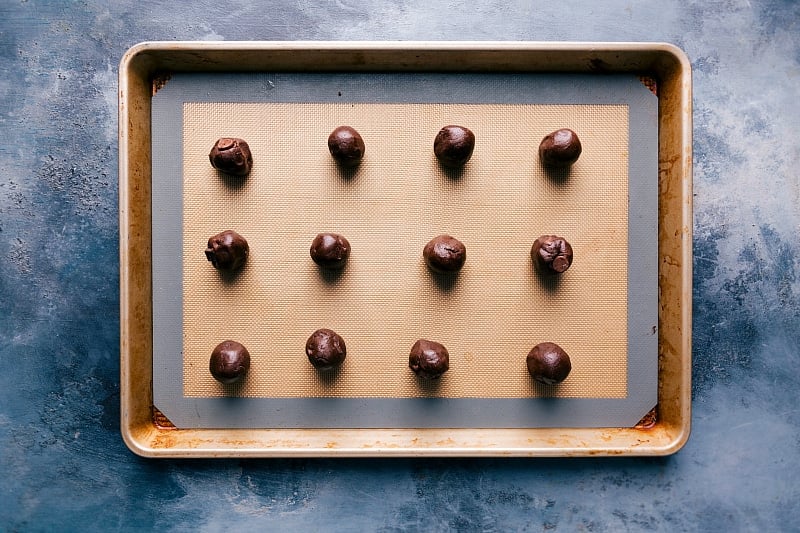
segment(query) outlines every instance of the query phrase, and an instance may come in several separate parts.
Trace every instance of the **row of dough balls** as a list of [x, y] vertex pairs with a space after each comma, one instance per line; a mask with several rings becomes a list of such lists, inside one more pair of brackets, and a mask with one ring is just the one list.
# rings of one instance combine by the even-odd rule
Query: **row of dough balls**
[[[527, 370], [535, 381], [548, 385], [552, 385], [563, 381], [571, 371], [571, 364], [569, 356], [560, 346], [551, 342], [538, 343], [526, 356]], [[217, 381], [224, 384], [232, 384], [241, 381], [250, 369], [251, 361], [250, 353], [244, 345], [232, 340], [226, 340], [217, 345], [212, 352], [209, 365], [210, 372]], [[322, 328], [315, 331], [306, 341], [305, 352], [309, 361], [318, 371], [326, 371], [339, 367], [346, 359], [346, 345], [344, 339], [337, 333], [329, 329]], [[419, 377], [426, 380], [437, 380], [449, 369], [449, 352], [445, 346], [437, 342], [425, 339], [418, 339], [410, 349], [408, 365], [411, 371]]]
[[[213, 267], [222, 271], [234, 271], [243, 267], [249, 255], [250, 249], [248, 241], [234, 230], [226, 230], [209, 238], [205, 252], [206, 257]], [[547, 275], [563, 274], [573, 263], [573, 248], [565, 238], [554, 235], [542, 235], [535, 240], [531, 248], [531, 257], [538, 272]], [[467, 250], [463, 242], [447, 234], [443, 234], [433, 238], [424, 246], [422, 254], [426, 264], [431, 271], [438, 274], [450, 274], [458, 272], [466, 262]], [[309, 252], [312, 260], [322, 268], [333, 270], [344, 268], [351, 252], [351, 246], [348, 238], [336, 233], [319, 233], [312, 241]]]
[[[434, 154], [443, 166], [451, 168], [458, 168], [464, 165], [472, 156], [475, 144], [475, 134], [466, 127], [455, 125], [447, 125], [440, 130], [434, 140]], [[243, 138], [219, 138], [209, 153], [210, 165], [223, 172], [238, 176], [246, 176], [252, 169], [253, 157], [248, 143]], [[550, 133], [541, 140], [539, 147], [539, 157], [543, 164], [553, 167], [568, 167], [577, 161], [582, 151], [582, 145], [576, 133], [569, 128], [563, 128]], [[365, 155], [365, 144], [361, 135], [351, 126], [339, 126], [328, 136], [328, 147], [332, 157], [339, 164], [345, 167], [356, 167]]]

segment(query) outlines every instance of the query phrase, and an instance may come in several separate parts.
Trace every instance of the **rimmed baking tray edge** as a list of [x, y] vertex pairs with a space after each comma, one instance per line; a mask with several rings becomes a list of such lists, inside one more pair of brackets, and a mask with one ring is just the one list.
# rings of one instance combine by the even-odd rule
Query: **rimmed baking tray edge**
[[[679, 48], [667, 43], [496, 42], [252, 42], [146, 42], [135, 45], [122, 57], [119, 73], [120, 256], [120, 354], [121, 432], [126, 445], [136, 454], [147, 457], [231, 457], [516, 456], [669, 455], [679, 450], [688, 439], [691, 423], [692, 144], [691, 70], [688, 58]], [[631, 428], [443, 429], [179, 429], [160, 423], [152, 404], [152, 286], [150, 256], [151, 160], [150, 148], [151, 100], [154, 83], [173, 72], [234, 71], [355, 71], [628, 72], [657, 79], [659, 98], [659, 325], [659, 378], [656, 422]]]

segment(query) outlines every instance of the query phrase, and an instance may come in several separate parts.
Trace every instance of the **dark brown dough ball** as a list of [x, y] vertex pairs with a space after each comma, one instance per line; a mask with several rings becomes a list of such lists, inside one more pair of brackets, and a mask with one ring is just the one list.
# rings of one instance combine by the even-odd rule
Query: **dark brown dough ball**
[[317, 330], [308, 338], [305, 349], [309, 362], [316, 368], [322, 370], [327, 370], [341, 365], [346, 356], [346, 346], [342, 337], [335, 332], [329, 329], [322, 328]]
[[364, 156], [365, 150], [365, 144], [360, 134], [354, 128], [347, 126], [340, 126], [333, 130], [328, 139], [328, 148], [333, 158], [341, 165], [350, 167], [358, 165]]
[[571, 364], [569, 356], [561, 347], [554, 343], [550, 342], [543, 342], [535, 346], [529, 353], [526, 360], [529, 373], [536, 381], [548, 385], [556, 384], [566, 379], [571, 370]]
[[210, 360], [209, 368], [212, 375], [216, 380], [224, 384], [229, 384], [234, 383], [242, 379], [246, 374], [250, 367], [250, 355], [247, 349], [241, 344], [235, 341], [227, 340], [216, 346], [212, 352]]
[[319, 233], [313, 240], [310, 249], [310, 254], [313, 261], [318, 265], [324, 268], [331, 269], [338, 269], [344, 266], [349, 256], [351, 248], [349, 241], [341, 235], [334, 233]]
[[427, 243], [423, 250], [423, 257], [428, 267], [434, 272], [439, 273], [456, 272], [462, 268], [466, 260], [466, 247], [462, 242], [448, 235], [439, 235]]
[[534, 243], [531, 249], [531, 256], [537, 269], [544, 274], [559, 274], [565, 272], [571, 265], [573, 261], [573, 250], [570, 244], [564, 238], [552, 235], [545, 235], [539, 237]]
[[568, 167], [577, 161], [582, 151], [581, 143], [576, 133], [570, 129], [564, 128], [553, 132], [547, 135], [541, 142], [539, 148], [539, 155], [543, 164], [554, 167]]
[[219, 270], [231, 271], [240, 268], [245, 262], [249, 254], [249, 245], [246, 239], [234, 231], [230, 230], [226, 230], [209, 238], [205, 255], [215, 268]]
[[445, 372], [449, 369], [449, 354], [446, 348], [442, 344], [424, 339], [419, 339], [412, 347], [409, 357], [409, 368], [418, 376], [427, 379], [438, 379]]
[[463, 165], [470, 159], [474, 149], [475, 141], [475, 137], [474, 133], [465, 127], [454, 125], [449, 125], [442, 128], [435, 138], [434, 145], [434, 153], [438, 160], [444, 165], [448, 167], [459, 167]]
[[212, 166], [217, 169], [226, 173], [238, 176], [244, 176], [248, 174], [252, 167], [253, 159], [248, 144], [243, 139], [235, 138], [220, 138], [212, 148], [209, 154], [209, 158]]

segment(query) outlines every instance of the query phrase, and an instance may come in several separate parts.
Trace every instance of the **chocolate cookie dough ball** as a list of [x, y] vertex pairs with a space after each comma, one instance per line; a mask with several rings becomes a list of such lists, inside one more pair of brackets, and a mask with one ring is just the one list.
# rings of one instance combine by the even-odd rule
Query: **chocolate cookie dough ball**
[[541, 142], [539, 148], [539, 154], [541, 162], [545, 165], [553, 167], [568, 167], [577, 161], [582, 151], [581, 143], [576, 133], [570, 129], [564, 128], [548, 134]]
[[212, 352], [209, 366], [210, 372], [215, 379], [224, 384], [231, 384], [240, 381], [246, 374], [250, 367], [250, 355], [247, 349], [241, 344], [235, 341], [230, 340], [226, 340], [217, 345]]
[[333, 158], [342, 166], [351, 167], [357, 166], [361, 161], [365, 152], [365, 144], [360, 134], [354, 128], [347, 126], [340, 126], [333, 130], [328, 139], [328, 148]]
[[232, 271], [241, 268], [246, 261], [249, 254], [249, 245], [246, 239], [239, 234], [231, 230], [227, 230], [209, 238], [207, 248], [205, 252], [206, 257], [216, 269], [224, 271]]
[[351, 248], [349, 241], [341, 235], [334, 233], [319, 233], [313, 240], [310, 249], [310, 255], [313, 261], [321, 267], [328, 269], [339, 269], [343, 267], [347, 261]]
[[538, 271], [544, 274], [559, 274], [565, 272], [571, 265], [573, 261], [573, 250], [571, 245], [564, 238], [552, 235], [539, 236], [531, 247], [531, 257]]
[[341, 365], [346, 356], [346, 346], [342, 337], [335, 332], [329, 329], [322, 328], [315, 331], [307, 340], [305, 349], [309, 362], [316, 368], [322, 370], [327, 370]]
[[418, 376], [427, 379], [438, 379], [445, 372], [449, 369], [449, 354], [446, 348], [442, 344], [424, 339], [419, 339], [412, 347], [409, 357], [409, 368]]
[[444, 166], [454, 168], [462, 166], [470, 159], [474, 149], [475, 141], [475, 137], [474, 133], [465, 127], [454, 125], [449, 125], [442, 128], [435, 138], [434, 145], [434, 153], [437, 158]]
[[559, 383], [566, 379], [571, 370], [571, 362], [567, 353], [557, 344], [550, 342], [543, 342], [535, 346], [529, 353], [526, 360], [528, 370], [533, 379], [541, 383], [548, 385]]
[[220, 171], [237, 176], [245, 176], [251, 171], [253, 160], [248, 144], [243, 139], [235, 138], [220, 138], [212, 148], [209, 154], [209, 158], [212, 166]]
[[426, 244], [423, 250], [423, 256], [426, 264], [433, 272], [440, 273], [456, 272], [462, 268], [466, 260], [466, 247], [462, 242], [451, 236], [444, 234], [434, 238]]

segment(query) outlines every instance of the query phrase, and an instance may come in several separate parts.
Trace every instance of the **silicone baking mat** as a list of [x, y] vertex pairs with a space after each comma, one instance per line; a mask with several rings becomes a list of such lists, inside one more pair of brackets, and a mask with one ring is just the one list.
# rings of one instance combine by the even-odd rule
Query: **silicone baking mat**
[[[154, 251], [171, 249], [178, 261], [154, 262], [155, 345], [154, 392], [155, 403], [178, 427], [458, 427], [581, 426], [634, 425], [656, 402], [655, 215], [656, 99], [635, 77], [395, 75], [337, 76], [277, 75], [174, 77], [154, 98]], [[573, 267], [558, 280], [541, 280], [532, 269], [529, 252], [533, 240], [544, 233], [567, 236], [577, 253]], [[525, 368], [525, 355], [535, 343], [557, 341], [570, 354], [574, 369], [565, 383], [549, 387], [533, 383]], [[221, 277], [204, 258], [205, 240], [222, 229], [235, 229], [249, 240], [252, 252], [243, 273]], [[476, 132], [476, 151], [462, 172], [443, 171], [432, 154], [432, 140], [441, 125], [462, 124]], [[553, 174], [539, 165], [536, 148], [543, 135], [560, 127], [570, 127], [580, 134], [585, 151], [569, 173]], [[208, 373], [208, 357], [215, 344], [230, 337], [247, 345], [254, 362], [244, 383], [222, 387]], [[420, 256], [424, 243], [437, 234], [450, 233], [466, 243], [468, 262], [458, 276], [444, 280], [428, 273]], [[254, 168], [248, 179], [231, 181], [208, 165], [208, 150], [223, 135], [246, 138], [254, 155]], [[303, 351], [306, 337], [320, 326], [334, 329], [346, 339], [349, 355], [339, 371], [320, 374], [309, 365]], [[418, 337], [445, 343], [451, 353], [451, 370], [434, 384], [418, 380], [407, 367], [409, 348]], [[345, 271], [333, 277], [319, 270], [307, 254], [312, 237], [323, 230], [343, 233], [354, 247]], [[356, 171], [341, 172], [327, 153], [327, 133], [342, 123], [358, 128], [367, 143], [366, 157]], [[450, 87], [482, 89], [482, 95], [441, 90]], [[293, 86], [292, 98], [274, 93]], [[171, 146], [169, 162], [157, 156]], [[570, 90], [547, 95], [554, 85]]]

